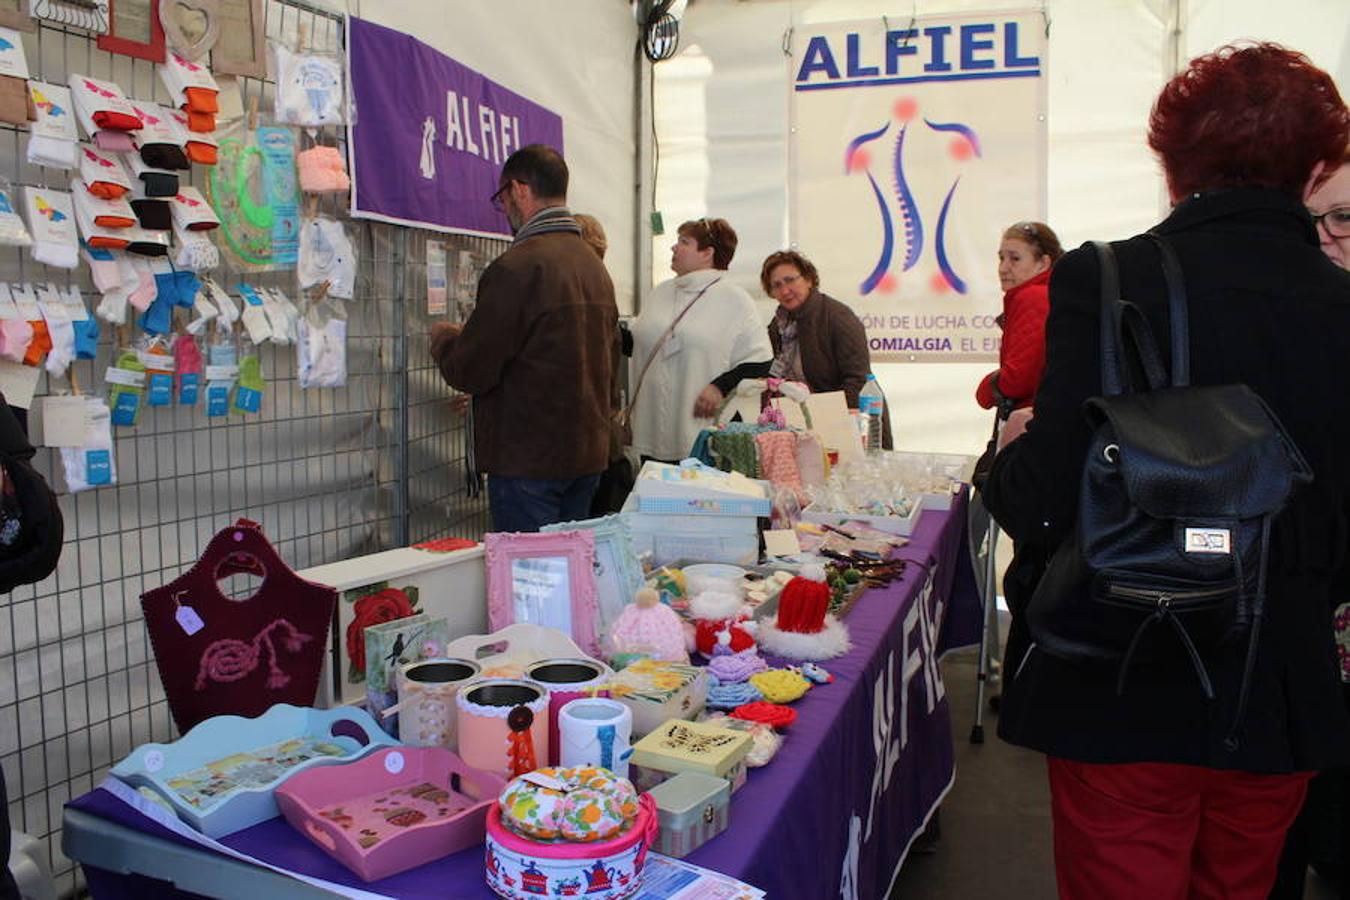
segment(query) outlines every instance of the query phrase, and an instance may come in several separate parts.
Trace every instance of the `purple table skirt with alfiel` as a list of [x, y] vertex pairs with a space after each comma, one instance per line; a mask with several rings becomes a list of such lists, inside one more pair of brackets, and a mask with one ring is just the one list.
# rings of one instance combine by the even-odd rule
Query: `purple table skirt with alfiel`
[[[815, 688], [794, 705], [799, 714], [772, 763], [751, 771], [746, 785], [732, 797], [729, 829], [693, 853], [688, 861], [744, 880], [775, 898], [884, 897], [910, 845], [949, 788], [954, 778], [954, 751], [948, 707], [938, 665], [942, 652], [979, 642], [982, 607], [966, 544], [966, 499], [957, 496], [950, 510], [924, 512], [908, 544], [895, 554], [909, 562], [902, 577], [886, 587], [866, 591], [846, 616], [854, 647], [848, 654], [824, 664], [836, 680]], [[484, 880], [482, 847], [474, 848], [378, 882], [366, 885], [279, 817], [224, 838], [225, 845], [283, 869], [382, 895], [412, 898], [493, 898]], [[100, 789], [73, 800], [70, 807], [176, 843], [189, 843]], [[145, 886], [86, 866], [94, 897], [145, 897]]]

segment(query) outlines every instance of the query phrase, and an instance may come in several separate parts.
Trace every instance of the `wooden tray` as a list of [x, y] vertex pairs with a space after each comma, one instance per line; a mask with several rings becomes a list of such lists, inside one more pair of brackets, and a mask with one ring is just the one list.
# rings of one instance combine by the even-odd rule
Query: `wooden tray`
[[216, 839], [277, 816], [278, 810], [272, 791], [288, 778], [307, 769], [352, 761], [381, 746], [396, 744], [365, 711], [349, 707], [321, 711], [279, 703], [259, 717], [215, 716], [200, 723], [177, 741], [169, 744], [149, 743], [139, 747], [112, 769], [112, 774], [136, 788], [152, 791], [191, 827]]
[[296, 775], [276, 791], [277, 804], [288, 822], [366, 882], [377, 881], [478, 844], [484, 840], [488, 807], [494, 804], [507, 783], [501, 776], [468, 767], [456, 754], [439, 747], [402, 747], [381, 749], [353, 763], [316, 769]]

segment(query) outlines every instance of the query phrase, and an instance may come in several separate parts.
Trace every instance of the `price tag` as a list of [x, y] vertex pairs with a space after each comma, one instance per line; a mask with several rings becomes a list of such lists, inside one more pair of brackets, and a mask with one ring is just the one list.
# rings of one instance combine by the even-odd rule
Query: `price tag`
[[186, 634], [190, 636], [204, 628], [204, 622], [192, 607], [180, 605], [175, 613], [175, 619]]
[[239, 369], [238, 365], [208, 365], [205, 369], [205, 374], [208, 381], [231, 381], [237, 378]]
[[110, 366], [106, 371], [104, 377], [106, 382], [130, 387], [139, 388], [144, 386], [146, 377], [145, 373]]
[[399, 751], [391, 751], [385, 757], [384, 762], [384, 766], [390, 774], [398, 774], [404, 769], [405, 763], [404, 755]]

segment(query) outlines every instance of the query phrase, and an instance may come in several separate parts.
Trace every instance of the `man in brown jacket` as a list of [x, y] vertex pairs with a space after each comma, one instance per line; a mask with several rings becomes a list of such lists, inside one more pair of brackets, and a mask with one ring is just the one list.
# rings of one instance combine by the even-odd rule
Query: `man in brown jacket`
[[611, 380], [617, 364], [617, 310], [612, 282], [599, 258], [582, 240], [579, 227], [565, 206], [569, 171], [560, 153], [537, 143], [518, 150], [506, 161], [492, 203], [505, 213], [515, 236], [511, 247], [487, 268], [479, 281], [475, 309], [463, 328], [439, 322], [431, 330], [431, 354], [448, 384], [473, 396], [475, 447], [478, 463], [488, 474], [489, 506], [494, 531], [532, 532], [547, 524], [585, 518], [600, 474], [608, 465]]

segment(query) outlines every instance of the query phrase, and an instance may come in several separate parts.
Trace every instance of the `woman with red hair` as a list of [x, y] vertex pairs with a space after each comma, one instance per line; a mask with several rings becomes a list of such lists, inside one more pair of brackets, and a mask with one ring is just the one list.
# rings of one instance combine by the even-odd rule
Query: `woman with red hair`
[[[1268, 405], [1314, 471], [1315, 481], [1292, 496], [1271, 527], [1264, 620], [1244, 716], [1237, 715], [1248, 640], [1224, 642], [1206, 658], [1213, 697], [1202, 691], [1181, 641], [1152, 640], [1148, 660], [1136, 662], [1122, 691], [1116, 667], [1049, 652], [1034, 640], [1045, 621], [1014, 615], [998, 729], [1002, 738], [1048, 754], [1058, 884], [1063, 898], [1266, 898], [1287, 829], [1298, 812], [1311, 773], [1350, 761], [1350, 715], [1341, 696], [1336, 653], [1326, 618], [1334, 578], [1350, 548], [1350, 472], [1344, 464], [1350, 424], [1350, 280], [1324, 258], [1312, 219], [1301, 202], [1310, 183], [1342, 161], [1350, 134], [1350, 116], [1331, 78], [1299, 54], [1271, 44], [1226, 47], [1196, 59], [1164, 87], [1149, 117], [1149, 144], [1161, 161], [1174, 209], [1152, 232], [1176, 250], [1188, 304], [1190, 382], [1195, 385], [1247, 384]], [[1051, 280], [1045, 371], [1028, 431], [997, 455], [983, 490], [986, 505], [1013, 539], [1054, 549], [1075, 539], [1081, 478], [1093, 430], [1082, 411], [1085, 400], [1101, 394], [1100, 270], [1093, 248], [1083, 247], [1062, 257]], [[1170, 346], [1166, 289], [1155, 241], [1142, 236], [1113, 243], [1123, 297], [1138, 307], [1163, 347]], [[1063, 580], [1046, 578], [1030, 603], [1034, 611], [1044, 599], [1089, 602]]]

